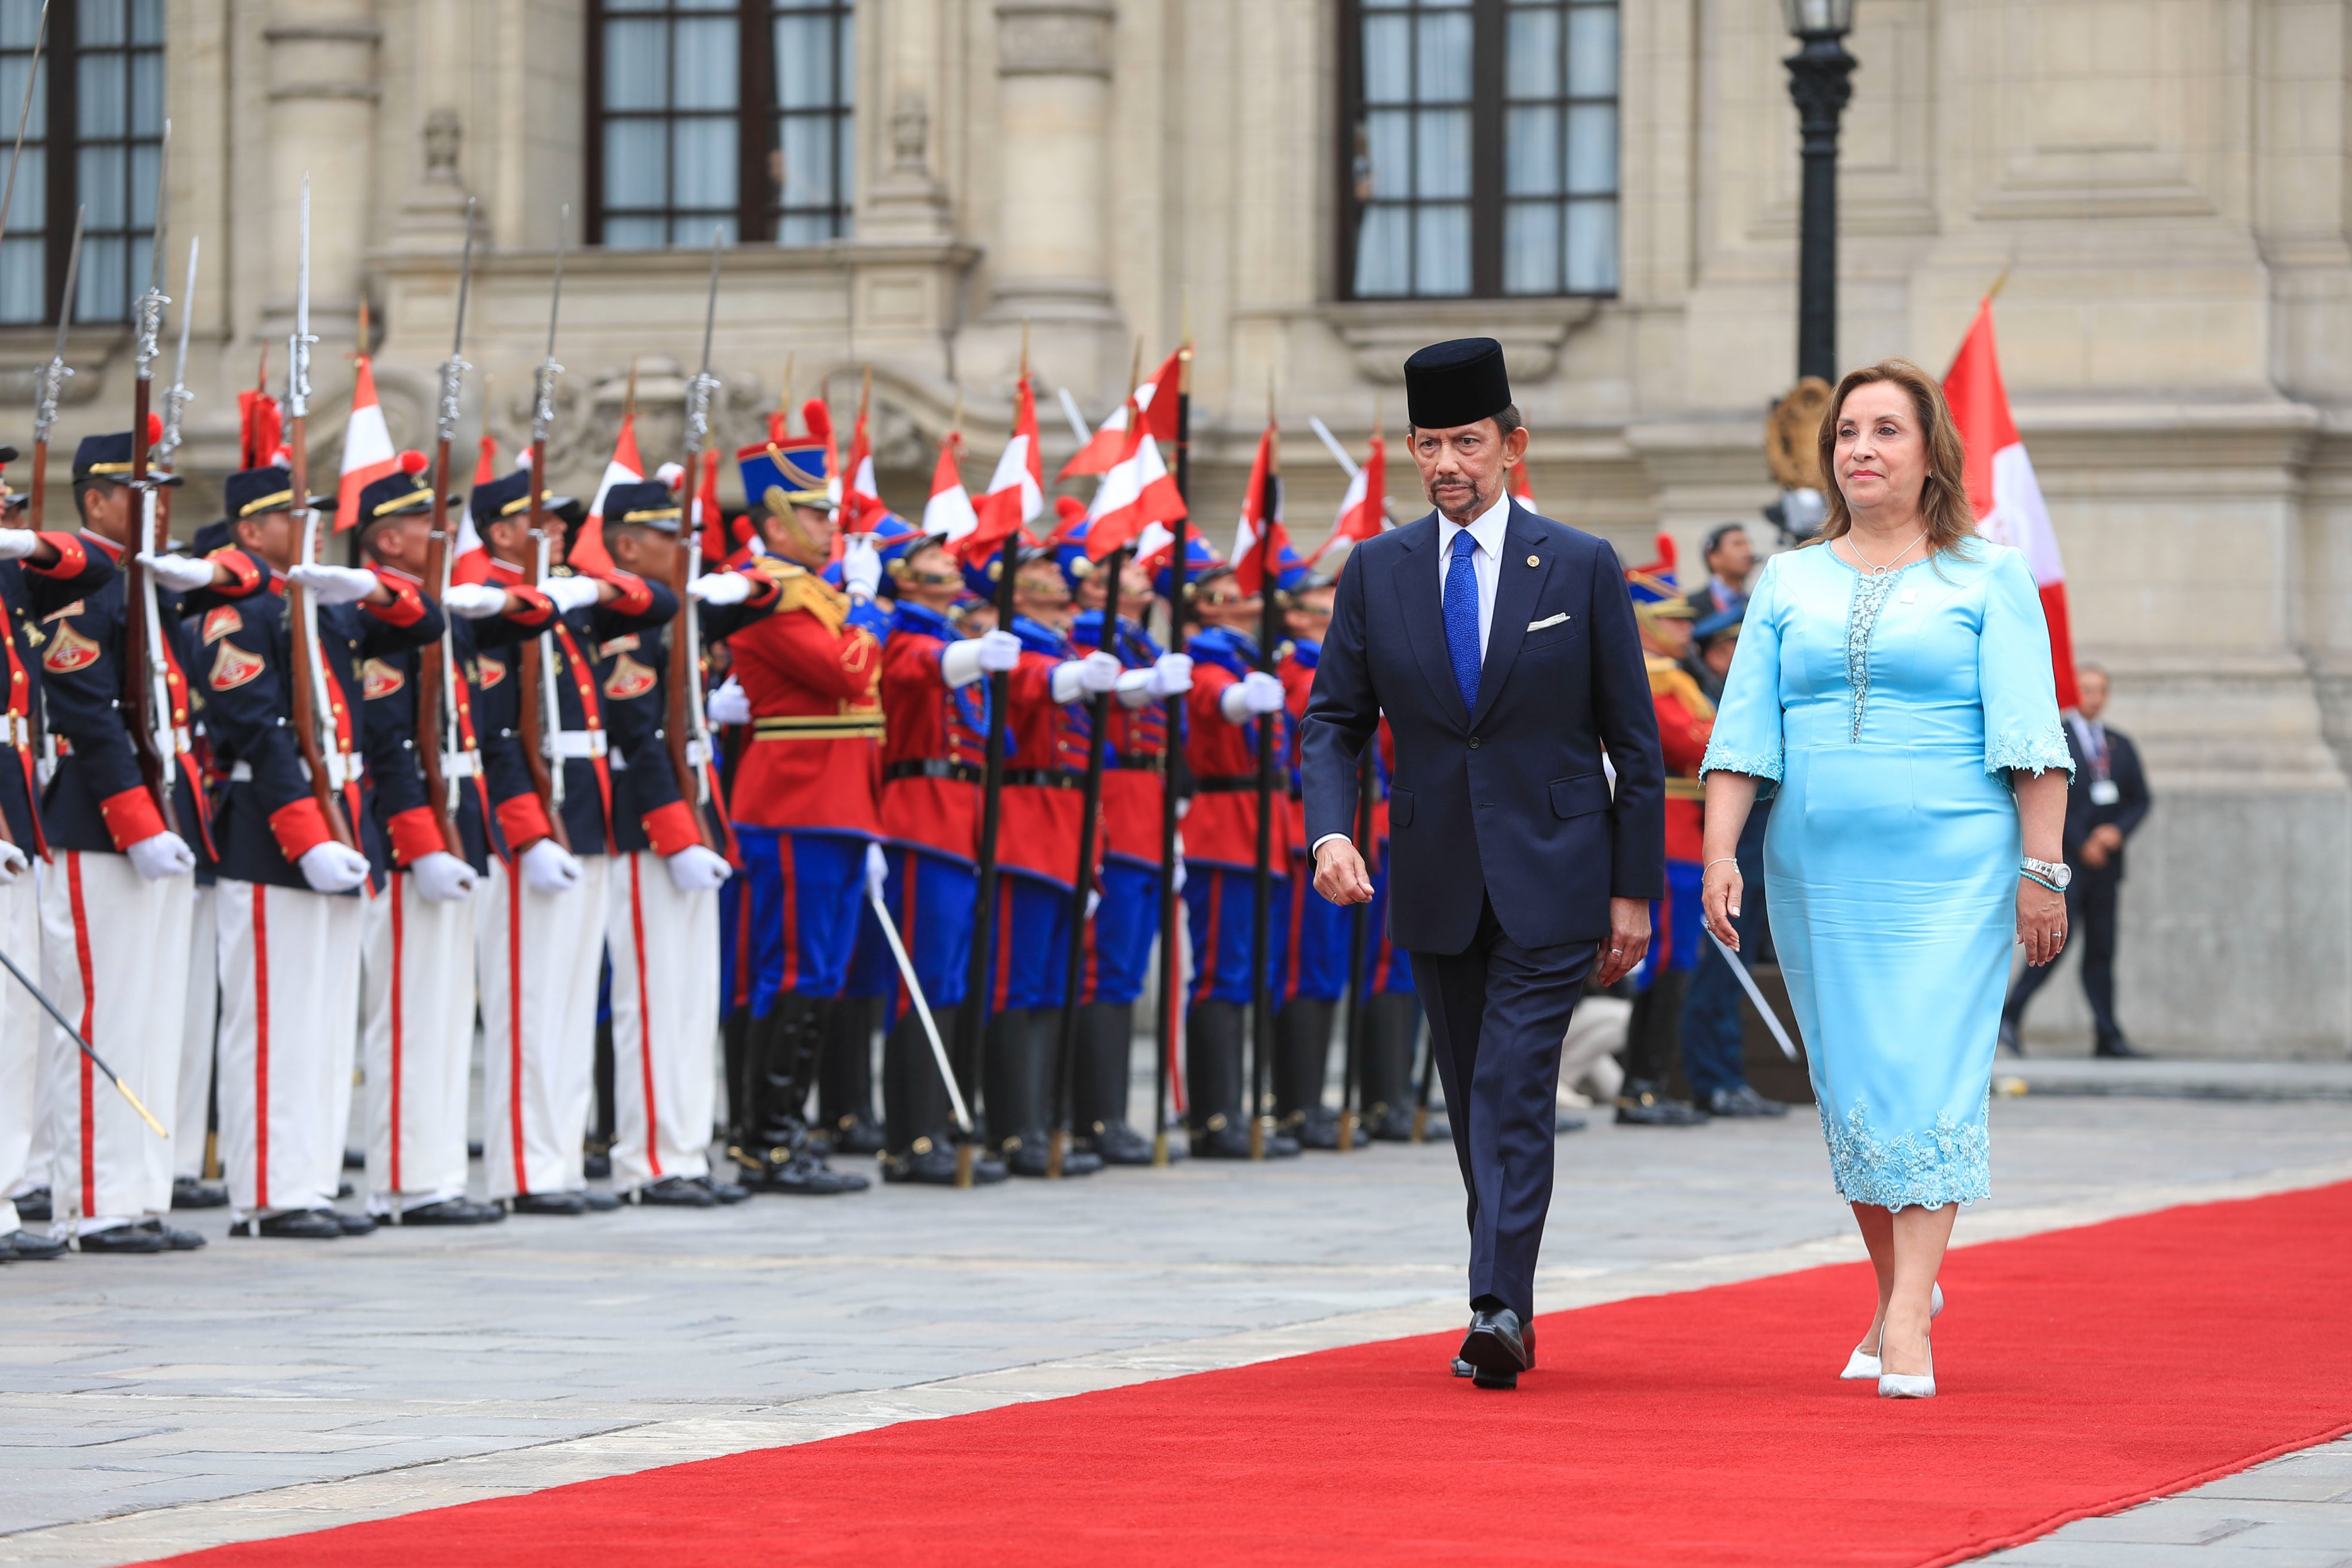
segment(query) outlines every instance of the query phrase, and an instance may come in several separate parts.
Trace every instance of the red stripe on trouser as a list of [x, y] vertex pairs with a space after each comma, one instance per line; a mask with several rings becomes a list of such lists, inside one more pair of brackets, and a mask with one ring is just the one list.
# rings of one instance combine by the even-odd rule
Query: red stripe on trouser
[[795, 990], [798, 977], [797, 920], [793, 840], [790, 833], [779, 834], [777, 850], [781, 893], [781, 918], [783, 949], [780, 990], [786, 994]]
[[750, 877], [740, 878], [741, 885], [737, 894], [735, 941], [735, 961], [733, 968], [733, 994], [730, 1000], [733, 1009], [748, 1007], [751, 994], [751, 955], [752, 907]]
[[254, 951], [254, 978], [256, 1014], [256, 1208], [268, 1207], [269, 1058], [268, 967], [267, 948], [266, 885], [257, 883], [250, 884]]
[[[1085, 925], [1084, 966], [1080, 993], [1081, 1002], [1089, 1003], [1096, 1001], [1098, 986], [1098, 951], [1097, 944], [1097, 928], [1094, 921], [1087, 921]], [[1083, 904], [1080, 904], [1080, 915], [1083, 919]]]
[[521, 904], [524, 889], [518, 881], [509, 883], [509, 1133], [516, 1192], [526, 1196], [530, 1195], [522, 1102], [525, 1091], [523, 1045]]
[[640, 1037], [641, 1071], [645, 1109], [645, 1152], [651, 1176], [659, 1179], [663, 1173], [658, 1160], [657, 1111], [650, 1019], [649, 977], [641, 896], [642, 854], [629, 855], [632, 936], [635, 961]]
[[994, 933], [996, 974], [992, 990], [991, 1011], [1003, 1011], [1009, 996], [1010, 953], [1013, 916], [1013, 892], [1010, 880], [1001, 878], [999, 892], [1000, 906]]
[[[83, 999], [80, 1024], [81, 1037], [94, 1047], [94, 972], [83, 886], [80, 852], [68, 852], [69, 902], [75, 934], [76, 956]], [[80, 1213], [87, 1217], [95, 1214], [95, 1068], [86, 1053], [79, 1060], [80, 1174], [83, 1190]]]
[[[910, 850], [906, 852], [903, 878], [904, 892], [902, 929], [899, 934], [903, 944], [910, 940], [918, 926], [917, 872], [918, 866], [916, 852]], [[892, 1010], [894, 1019], [912, 1005], [904, 975], [900, 975], [898, 988], [897, 998]]]
[[1218, 925], [1222, 907], [1223, 871], [1209, 872], [1208, 914], [1203, 939], [1193, 958], [1197, 971], [1193, 998], [1195, 1002], [1204, 1002], [1213, 997], [1218, 962]]
[[391, 963], [389, 1019], [391, 1038], [390, 1093], [390, 1186], [394, 1193], [402, 1191], [401, 1155], [403, 1137], [404, 932], [403, 873], [394, 873], [390, 881]]

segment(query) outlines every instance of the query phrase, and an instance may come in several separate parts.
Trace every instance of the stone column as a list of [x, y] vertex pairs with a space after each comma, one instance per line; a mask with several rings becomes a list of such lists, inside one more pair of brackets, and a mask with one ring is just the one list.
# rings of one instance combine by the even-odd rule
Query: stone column
[[264, 37], [268, 46], [272, 222], [268, 232], [272, 256], [263, 330], [275, 337], [290, 329], [296, 294], [299, 197], [306, 173], [311, 192], [310, 329], [322, 340], [318, 363], [328, 358], [327, 345], [352, 341], [375, 219], [374, 141], [380, 34], [371, 0], [276, 0]]

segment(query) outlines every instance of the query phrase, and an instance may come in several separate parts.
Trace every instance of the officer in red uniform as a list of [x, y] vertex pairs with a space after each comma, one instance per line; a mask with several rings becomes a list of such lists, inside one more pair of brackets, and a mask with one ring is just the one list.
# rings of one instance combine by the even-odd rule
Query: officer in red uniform
[[1287, 812], [1289, 872], [1281, 925], [1273, 1083], [1276, 1113], [1284, 1130], [1307, 1149], [1337, 1149], [1339, 1115], [1324, 1103], [1334, 1017], [1347, 983], [1351, 912], [1314, 894], [1304, 832], [1304, 812], [1295, 805], [1300, 796], [1297, 725], [1305, 713], [1335, 595], [1335, 582], [1301, 564], [1291, 565], [1280, 577], [1287, 639], [1276, 671], [1284, 685], [1290, 724], [1284, 775], [1294, 807]]
[[[1390, 873], [1389, 800], [1393, 774], [1393, 739], [1384, 721], [1378, 733], [1372, 813], [1376, 855], [1370, 858], [1375, 894], [1365, 914], [1365, 991], [1367, 1009], [1360, 1094], [1364, 1138], [1379, 1141], [1412, 1142], [1418, 1094], [1412, 1072], [1420, 1044], [1422, 1012], [1408, 956], [1393, 946], [1387, 921]], [[1423, 1137], [1442, 1143], [1451, 1137], [1447, 1122], [1434, 1119], [1422, 1128]]]

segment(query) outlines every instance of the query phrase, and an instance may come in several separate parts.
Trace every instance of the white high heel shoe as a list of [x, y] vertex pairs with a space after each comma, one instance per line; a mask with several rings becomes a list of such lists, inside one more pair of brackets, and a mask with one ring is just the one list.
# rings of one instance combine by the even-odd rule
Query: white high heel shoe
[[1931, 1346], [1929, 1372], [1924, 1375], [1882, 1374], [1878, 1380], [1878, 1396], [1883, 1398], [1906, 1398], [1913, 1399], [1934, 1398], [1937, 1392], [1933, 1369]]
[[[1840, 1375], [1841, 1380], [1872, 1380], [1883, 1377], [1881, 1360], [1877, 1354], [1867, 1353], [1857, 1347], [1852, 1354], [1848, 1364]], [[1945, 1299], [1938, 1281], [1931, 1286], [1930, 1317], [1932, 1322], [1944, 1310]], [[1932, 1395], [1932, 1379], [1930, 1379], [1930, 1391]]]

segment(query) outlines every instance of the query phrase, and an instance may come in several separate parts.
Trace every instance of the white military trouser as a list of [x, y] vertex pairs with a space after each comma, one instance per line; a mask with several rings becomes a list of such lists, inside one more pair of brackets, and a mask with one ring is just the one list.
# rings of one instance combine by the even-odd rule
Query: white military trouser
[[615, 1187], [629, 1191], [666, 1177], [706, 1176], [715, 1106], [715, 1046], [719, 1023], [718, 895], [715, 891], [679, 892], [657, 853], [644, 850], [615, 859], [605, 944], [611, 963], [615, 1140], [612, 1151]]
[[[37, 1127], [46, 1109], [40, 1092], [47, 1077], [41, 1063], [43, 1038], [49, 1026], [35, 998], [13, 977], [0, 976], [0, 1237], [20, 1228], [11, 1195], [26, 1185]], [[30, 977], [41, 977], [39, 895], [34, 871], [27, 870], [10, 886], [0, 887], [0, 948]], [[113, 1095], [110, 1084], [102, 1091]]]
[[222, 878], [217, 884], [215, 912], [222, 1002], [218, 1046], [219, 1145], [235, 1218], [331, 1207], [340, 1184], [357, 1032], [360, 960], [363, 917], [362, 894], [330, 894]]
[[[52, 1000], [157, 1117], [177, 1114], [177, 1086], [187, 974], [180, 956], [189, 951], [194, 882], [191, 873], [148, 881], [119, 852], [60, 851], [40, 881], [44, 986]], [[172, 1141], [157, 1138], [61, 1029], [46, 1028], [52, 1137], [53, 1233], [60, 1237], [108, 1228], [169, 1211], [174, 1152]]]
[[467, 1176], [467, 1119], [474, 1022], [476, 904], [488, 898], [488, 883], [504, 873], [495, 862], [472, 898], [436, 903], [421, 895], [412, 873], [394, 870], [383, 893], [369, 901], [364, 913], [363, 1013], [368, 1209], [379, 1217], [465, 1195]]
[[485, 1041], [485, 1160], [490, 1197], [584, 1190], [583, 1144], [593, 1095], [597, 998], [612, 862], [603, 854], [580, 855], [581, 883], [568, 891], [548, 894], [531, 891], [518, 874], [498, 879], [491, 897], [478, 904], [478, 967]]
[[194, 896], [189, 968], [181, 1044], [176, 1113], [171, 1121], [173, 1177], [203, 1177], [219, 1000], [216, 934], [215, 921], [215, 888], [198, 883]]

